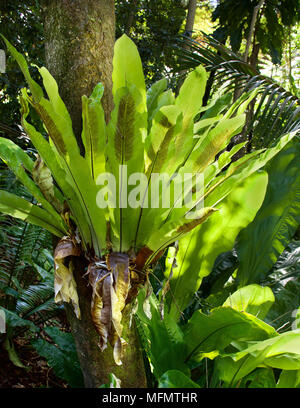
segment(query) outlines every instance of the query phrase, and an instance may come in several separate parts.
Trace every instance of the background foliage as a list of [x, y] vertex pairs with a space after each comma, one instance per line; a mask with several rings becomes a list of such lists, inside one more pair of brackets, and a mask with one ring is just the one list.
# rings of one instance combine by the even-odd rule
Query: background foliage
[[[235, 225], [235, 231], [224, 224], [224, 232], [230, 244], [220, 249], [213, 237], [213, 231], [207, 226], [211, 239], [206, 248], [211, 266], [204, 272], [201, 263], [191, 263], [194, 275], [202, 280], [181, 309], [175, 304], [174, 289], [169, 279], [171, 269], [180, 264], [180, 245], [169, 248], [156, 267], [155, 276], [150, 277], [155, 295], [148, 296], [141, 291], [136, 317], [140, 335], [152, 369], [148, 368], [149, 383], [161, 387], [214, 387], [223, 386], [256, 387], [300, 387], [299, 357], [291, 351], [290, 332], [298, 316], [300, 286], [299, 275], [299, 139], [295, 139], [268, 165], [269, 183], [264, 203], [249, 226]], [[244, 132], [248, 145], [248, 152], [271, 145], [286, 131], [298, 129], [300, 121], [299, 99], [300, 67], [298, 51], [300, 10], [299, 0], [265, 1], [258, 16], [247, 64], [244, 55], [254, 8], [259, 0], [204, 2], [198, 2], [195, 29], [207, 31], [208, 37], [196, 30], [192, 39], [177, 36], [184, 32], [188, 2], [173, 0], [116, 1], [117, 38], [125, 31], [138, 46], [148, 87], [163, 76], [169, 77], [169, 87], [176, 89], [179, 80], [191, 69], [201, 62], [210, 73], [205, 99], [207, 106], [217, 96], [220, 85], [232, 91], [232, 101], [238, 93], [260, 87], [252, 106]], [[6, 309], [9, 328], [7, 336], [0, 339], [14, 364], [22, 366], [22, 362], [15, 349], [13, 339], [17, 336], [26, 336], [41, 356], [45, 357], [57, 376], [66, 380], [71, 387], [81, 386], [82, 380], [73, 340], [65, 321], [63, 308], [53, 304], [53, 277], [52, 238], [45, 230], [5, 216], [0, 217], [0, 306]], [[38, 1], [26, 0], [1, 3], [0, 32], [24, 54], [29, 63], [44, 65], [42, 12]], [[12, 58], [8, 55], [6, 73], [0, 75], [0, 134], [13, 140], [34, 158], [34, 149], [20, 127], [18, 92], [25, 84], [23, 76]], [[260, 300], [258, 310], [251, 304], [246, 319], [237, 304], [232, 309], [232, 294], [250, 284], [272, 289], [274, 300]], [[275, 366], [271, 356], [257, 351], [264, 341], [271, 341], [284, 332], [285, 351], [290, 360], [289, 370], [283, 356], [279, 356]], [[24, 197], [25, 191], [1, 162], [1, 188]], [[242, 321], [248, 329], [246, 338], [239, 338], [241, 331], [223, 331], [222, 327], [210, 326], [213, 319], [222, 322]], [[195, 248], [189, 255], [193, 259], [201, 254], [200, 239], [194, 236]], [[224, 341], [220, 346], [209, 333], [210, 327], [217, 331]], [[246, 359], [242, 376], [238, 379], [235, 368]], [[32, 116], [34, 124], [40, 131], [44, 130], [37, 117]], [[191, 354], [199, 342], [204, 346], [199, 353]], [[30, 70], [33, 77], [38, 80], [37, 69], [31, 65]], [[210, 340], [205, 342], [203, 338], [205, 329]], [[250, 351], [248, 341], [257, 342]], [[178, 355], [188, 357], [188, 364]], [[252, 303], [255, 296], [251, 285]], [[228, 372], [236, 373], [229, 379]], [[265, 361], [266, 367], [257, 367]], [[111, 381], [117, 386], [117, 380]]]

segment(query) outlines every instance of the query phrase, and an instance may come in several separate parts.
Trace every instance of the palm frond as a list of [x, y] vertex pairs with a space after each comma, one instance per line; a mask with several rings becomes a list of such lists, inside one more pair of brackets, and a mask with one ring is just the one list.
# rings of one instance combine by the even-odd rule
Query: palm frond
[[288, 132], [300, 129], [300, 99], [285, 89], [271, 78], [261, 74], [258, 69], [254, 69], [250, 64], [243, 61], [241, 57], [230, 50], [211, 36], [203, 33], [196, 39], [182, 36], [178, 38], [175, 45], [181, 70], [185, 70], [193, 68], [201, 64], [210, 72], [210, 82], [213, 82], [212, 91], [218, 89], [221, 85], [227, 92], [232, 90], [245, 92], [259, 88], [251, 119], [244, 130], [248, 135], [252, 132], [252, 139], [256, 147], [265, 147], [270, 145], [284, 134]]
[[27, 319], [32, 315], [37, 314], [39, 318], [45, 318], [45, 315], [48, 318], [53, 316], [53, 311], [55, 315], [62, 308], [55, 304], [54, 299], [54, 293], [53, 284], [44, 282], [35, 285], [31, 285], [26, 289], [21, 292], [16, 306], [16, 311], [22, 318]]
[[275, 295], [276, 300], [268, 315], [268, 319], [272, 324], [275, 327], [285, 331], [291, 329], [294, 319], [294, 312], [299, 308], [300, 302], [300, 241], [293, 240], [281, 255], [276, 263], [272, 268], [272, 272], [263, 283], [269, 285], [272, 289]]

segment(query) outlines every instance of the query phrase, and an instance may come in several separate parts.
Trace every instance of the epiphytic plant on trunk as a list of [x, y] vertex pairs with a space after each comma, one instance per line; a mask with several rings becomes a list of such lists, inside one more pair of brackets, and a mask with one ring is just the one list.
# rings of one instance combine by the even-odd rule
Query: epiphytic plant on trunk
[[[122, 312], [126, 304], [134, 300], [140, 287], [147, 282], [150, 266], [163, 252], [166, 247], [202, 223], [217, 210], [221, 202], [249, 176], [256, 172], [286, 145], [295, 134], [284, 135], [274, 148], [252, 152], [231, 164], [231, 158], [244, 144], [237, 145], [229, 151], [224, 151], [233, 136], [241, 130], [245, 120], [244, 111], [256, 93], [246, 93], [232, 106], [226, 94], [202, 109], [202, 98], [205, 90], [207, 75], [203, 67], [199, 66], [187, 76], [177, 97], [169, 90], [165, 79], [155, 83], [147, 92], [138, 51], [132, 41], [124, 35], [116, 42], [113, 65], [113, 87], [114, 107], [110, 121], [106, 125], [101, 101], [103, 86], [98, 83], [90, 97], [82, 96], [82, 114], [83, 122], [82, 139], [86, 154], [81, 155], [72, 127], [70, 116], [58, 92], [57, 84], [45, 67], [39, 69], [48, 98], [44, 98], [44, 91], [31, 77], [24, 57], [5, 39], [7, 47], [18, 63], [28, 83], [31, 95], [23, 88], [20, 97], [23, 127], [39, 154], [35, 163], [17, 146], [8, 139], [0, 138], [0, 156], [14, 172], [37, 201], [36, 205], [5, 191], [0, 192], [0, 211], [46, 228], [60, 239], [54, 253], [55, 263], [55, 301], [72, 301], [76, 315], [80, 319], [80, 309], [73, 272], [75, 257], [84, 257], [88, 263], [87, 270], [82, 270], [92, 289], [91, 314], [100, 337], [99, 348], [104, 351], [108, 342], [113, 346], [115, 363], [120, 365], [124, 343], [122, 336]], [[194, 191], [194, 184], [183, 194], [174, 194], [167, 208], [148, 208], [144, 203], [151, 188], [152, 174], [168, 174], [166, 187], [169, 192], [176, 191], [176, 174], [187, 175], [204, 174], [204, 186], [200, 197]], [[97, 205], [98, 177], [108, 172], [115, 177], [117, 186], [121, 192], [116, 198], [116, 205], [104, 209]], [[131, 185], [124, 190], [126, 176], [122, 169], [126, 164], [128, 177], [137, 172], [144, 174], [148, 181], [144, 187]], [[41, 118], [48, 136], [44, 137], [27, 120], [31, 108], [35, 109]], [[267, 183], [267, 173], [262, 172], [257, 175], [260, 192], [258, 200], [262, 201]], [[123, 202], [130, 196], [140, 197], [140, 208], [127, 207]], [[195, 198], [206, 204], [198, 211]], [[201, 111], [201, 121], [196, 119]]]

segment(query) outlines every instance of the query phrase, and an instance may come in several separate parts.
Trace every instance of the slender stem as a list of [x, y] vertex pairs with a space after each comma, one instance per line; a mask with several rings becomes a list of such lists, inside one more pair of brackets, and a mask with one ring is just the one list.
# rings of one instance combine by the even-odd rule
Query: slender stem
[[248, 59], [248, 55], [251, 43], [254, 30], [257, 20], [258, 11], [260, 10], [263, 5], [265, 0], [260, 0], [260, 1], [257, 6], [254, 7], [251, 23], [246, 45], [246, 49], [244, 55], [244, 60], [246, 63]]

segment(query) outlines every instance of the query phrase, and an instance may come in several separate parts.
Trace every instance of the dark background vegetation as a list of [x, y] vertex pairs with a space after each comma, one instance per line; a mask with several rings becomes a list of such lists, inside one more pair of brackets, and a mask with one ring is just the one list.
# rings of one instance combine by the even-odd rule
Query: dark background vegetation
[[[195, 1], [196, 12], [192, 27], [187, 27], [187, 14], [192, 12], [192, 1], [168, 0], [116, 0], [116, 37], [121, 36], [124, 32], [132, 38], [138, 47], [142, 60], [147, 86], [165, 76], [169, 79], [169, 86], [175, 90], [189, 70], [202, 62], [210, 75], [205, 98], [207, 104], [216, 90], [225, 83], [235, 99], [243, 90], [262, 85], [262, 91], [247, 113], [246, 129], [232, 142], [247, 141], [247, 151], [272, 145], [274, 138], [270, 138], [268, 130], [272, 127], [277, 137], [299, 126], [299, 105], [300, 57], [297, 50], [300, 44], [299, 22], [300, 18], [299, 0], [267, 0], [258, 12], [251, 37], [251, 25], [255, 7], [261, 2], [254, 0]], [[73, 344], [63, 308], [53, 304], [53, 280], [52, 237], [41, 229], [1, 215], [0, 248], [0, 305], [15, 313], [10, 322], [14, 332], [9, 341], [4, 344], [4, 337], [0, 337], [1, 345], [0, 387], [58, 387], [79, 386], [83, 383], [75, 354], [64, 357], [62, 351], [67, 344], [70, 349]], [[38, 0], [14, 1], [1, 1], [0, 10], [0, 31], [26, 58], [29, 64], [44, 65], [43, 13]], [[285, 250], [276, 264], [268, 274], [258, 278], [257, 283], [271, 284], [278, 296], [276, 305], [271, 314], [278, 328], [286, 321], [284, 316], [300, 303], [299, 229], [286, 244]], [[25, 84], [23, 76], [13, 58], [7, 55], [6, 73], [0, 74], [0, 134], [11, 139], [34, 156], [34, 151], [20, 124], [18, 93]], [[234, 271], [238, 262], [238, 257], [235, 249], [218, 257], [212, 274], [204, 280], [192, 303], [185, 313], [187, 319], [196, 308], [210, 308], [216, 288], [221, 286], [222, 276], [226, 276]], [[0, 185], [7, 190], [23, 194], [22, 188], [4, 164], [0, 162]], [[42, 131], [42, 126], [37, 117], [32, 116], [35, 125]], [[291, 279], [286, 283], [283, 274], [287, 269]], [[153, 279], [153, 285], [158, 292], [162, 285]], [[158, 275], [163, 278], [158, 272], [164, 268], [163, 259], [157, 267]], [[38, 80], [36, 69], [30, 66], [33, 76]]]

